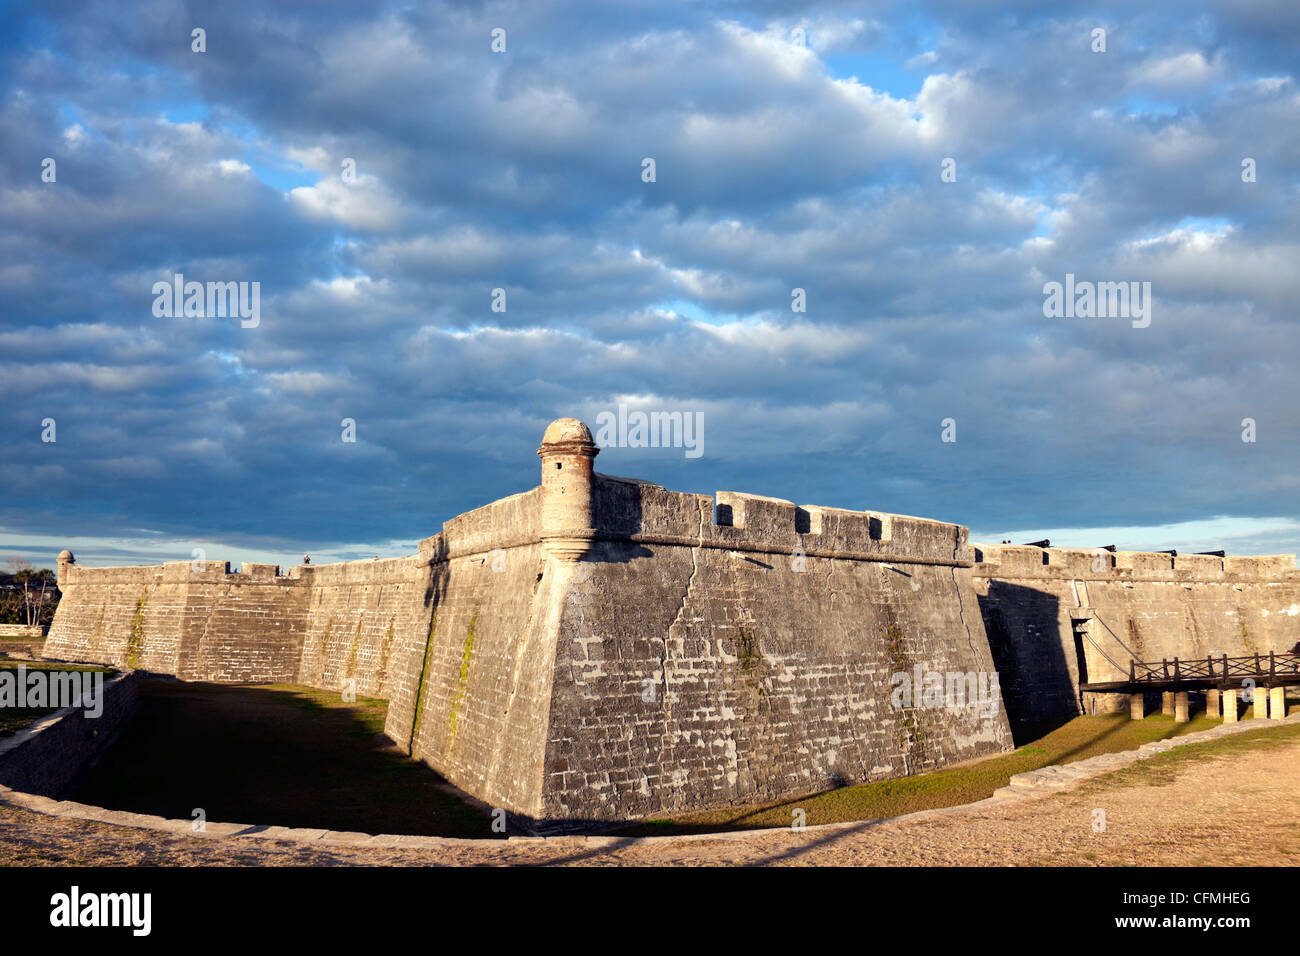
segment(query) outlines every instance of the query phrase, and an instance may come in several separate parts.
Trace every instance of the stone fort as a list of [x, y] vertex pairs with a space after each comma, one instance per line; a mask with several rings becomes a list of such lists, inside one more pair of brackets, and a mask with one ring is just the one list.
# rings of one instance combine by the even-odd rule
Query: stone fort
[[[1010, 724], [1126, 707], [1127, 697], [1080, 692], [1081, 683], [1124, 679], [1128, 661], [1287, 651], [1295, 642], [1300, 582], [1293, 556], [1247, 557], [970, 544], [966, 526], [907, 516], [815, 506], [736, 492], [696, 495], [593, 471], [598, 449], [582, 422], [561, 418], [543, 434], [540, 485], [451, 519], [407, 557], [278, 569], [275, 565], [177, 562], [151, 567], [88, 568], [64, 551], [57, 567], [62, 598], [43, 653], [53, 659], [104, 663], [201, 681], [296, 683], [387, 699], [386, 735], [472, 796], [531, 821], [612, 821], [776, 800], [844, 785], [920, 773], [1013, 748]], [[895, 696], [900, 674], [990, 675], [997, 707], [933, 706]]]

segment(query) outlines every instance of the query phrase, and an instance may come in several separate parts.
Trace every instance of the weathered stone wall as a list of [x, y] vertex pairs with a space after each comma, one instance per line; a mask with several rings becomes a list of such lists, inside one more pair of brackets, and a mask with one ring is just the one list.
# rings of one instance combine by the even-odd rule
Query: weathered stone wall
[[135, 674], [119, 674], [103, 683], [102, 712], [96, 717], [88, 717], [82, 707], [68, 707], [41, 719], [0, 742], [0, 784], [15, 790], [52, 797], [60, 797], [78, 774], [100, 756], [116, 737], [123, 723], [129, 718], [139, 698]]
[[540, 488], [496, 502], [446, 523], [441, 534], [421, 543], [421, 554], [429, 563], [426, 604], [432, 609], [420, 627], [399, 639], [386, 731], [390, 738], [464, 789], [491, 804], [534, 817], [541, 806], [542, 765], [547, 736], [558, 617], [565, 600], [572, 567], [547, 558], [540, 540]]
[[1099, 552], [1077, 549], [975, 545], [974, 581], [990, 645], [998, 665], [1008, 709], [1013, 720], [1045, 720], [1086, 712], [1116, 711], [1126, 705], [1117, 695], [1079, 695], [1080, 667], [1086, 682], [1123, 680], [1130, 660], [1186, 659], [1287, 651], [1300, 639], [1300, 576], [1293, 556], [1225, 557], [1137, 552]]
[[304, 634], [296, 679], [299, 683], [330, 689], [352, 688], [358, 695], [385, 698], [391, 697], [395, 655], [401, 636], [419, 632], [429, 613], [427, 604], [428, 566], [416, 556], [403, 558], [354, 562], [297, 568], [300, 575], [299, 590], [305, 590], [303, 624]]
[[596, 524], [605, 540], [576, 568], [558, 635], [546, 772], [544, 817], [610, 819], [777, 799], [849, 783], [902, 776], [1011, 748], [1011, 737], [999, 699], [987, 716], [974, 708], [892, 706], [893, 674], [926, 671], [990, 674], [993, 670], [969, 575], [965, 528], [920, 519], [794, 506], [789, 502], [732, 493], [717, 495], [718, 524], [713, 499], [600, 476], [596, 486]]
[[19, 640], [0, 640], [0, 654], [21, 659], [36, 659], [40, 657], [44, 642], [40, 640], [29, 641]]
[[241, 573], [231, 574], [227, 562], [207, 562], [200, 566], [184, 560], [156, 567], [84, 568], [74, 564], [61, 567], [60, 585], [63, 595], [43, 651], [51, 659], [95, 662], [176, 675], [191, 680], [279, 682], [297, 679], [307, 592], [298, 579], [277, 575], [275, 566], [247, 564]]
[[965, 528], [921, 519], [814, 508], [729, 492], [714, 498], [676, 493], [647, 483], [595, 476], [591, 523], [599, 541], [583, 561], [557, 560], [544, 543], [540, 487], [450, 520], [410, 558], [294, 568], [286, 577], [263, 565], [232, 575], [223, 563], [195, 573], [187, 562], [137, 569], [63, 568], [64, 599], [46, 652], [52, 656], [141, 667], [195, 679], [296, 681], [337, 690], [353, 678], [357, 693], [390, 699], [386, 730], [390, 738], [464, 789], [497, 806], [531, 817], [611, 819], [792, 795], [848, 782], [914, 773], [1010, 746], [1005, 715], [890, 706], [891, 675], [913, 669], [990, 673], [992, 666], [972, 591]]
[[[1009, 721], [1078, 713], [1080, 667], [1090, 681], [1122, 678], [1110, 660], [1283, 650], [1294, 644], [1300, 589], [1293, 561], [1120, 553], [1095, 572], [1092, 552], [970, 546], [965, 527], [913, 517], [815, 507], [725, 491], [712, 498], [591, 472], [597, 450], [580, 421], [553, 422], [542, 442], [543, 484], [450, 520], [409, 557], [290, 569], [248, 564], [236, 575], [224, 563], [196, 573], [186, 561], [155, 568], [85, 569], [61, 555], [59, 581], [64, 593], [44, 652], [50, 657], [111, 663], [212, 681], [290, 681], [388, 699], [387, 736], [469, 793], [519, 815], [544, 820], [614, 820], [786, 798], [842, 784], [915, 774], [1012, 747]], [[983, 678], [994, 707], [893, 700], [900, 676]]]
[[24, 640], [31, 639], [40, 642], [45, 636], [47, 629], [44, 625], [32, 625], [0, 624], [0, 640]]

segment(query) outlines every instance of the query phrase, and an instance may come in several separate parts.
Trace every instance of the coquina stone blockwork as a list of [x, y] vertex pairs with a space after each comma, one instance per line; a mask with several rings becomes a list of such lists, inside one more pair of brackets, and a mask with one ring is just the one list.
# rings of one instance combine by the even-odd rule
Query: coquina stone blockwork
[[[1006, 709], [1031, 714], [1078, 711], [1077, 665], [1071, 665], [1073, 566], [1043, 564], [1040, 549], [972, 549], [963, 526], [904, 516], [808, 506], [741, 493], [686, 494], [593, 471], [597, 449], [583, 423], [564, 418], [547, 429], [541, 445], [541, 486], [452, 519], [408, 557], [294, 568], [248, 565], [235, 575], [224, 562], [196, 570], [188, 561], [149, 568], [81, 568], [67, 551], [60, 559], [62, 599], [46, 645], [46, 656], [154, 670], [196, 680], [291, 681], [388, 699], [387, 736], [467, 792], [518, 815], [541, 821], [617, 820], [785, 798], [844, 784], [913, 774], [1012, 748]], [[1147, 576], [1114, 574], [1115, 593], [1088, 590], [1088, 601], [1136, 618], [1148, 651], [1201, 645], [1179, 636], [1175, 617], [1143, 618], [1142, 601], [1167, 604], [1160, 587], [1207, 583], [1231, 590], [1250, 569], [1240, 608], [1255, 608], [1247, 633], [1278, 646], [1284, 628], [1259, 625], [1259, 608], [1284, 606], [1294, 573], [1273, 560], [1221, 569], [1182, 567], [1146, 574], [1145, 556], [1119, 555], [1122, 566]], [[912, 676], [922, 672], [997, 679], [1017, 697], [1004, 708], [994, 679], [991, 709], [894, 700], [900, 675]], [[997, 630], [991, 650], [985, 622]]]
[[1129, 707], [1122, 695], [1080, 695], [1079, 684], [1124, 680], [1130, 660], [1151, 661], [1288, 652], [1300, 638], [1300, 577], [1293, 555], [1246, 557], [983, 545], [975, 548], [974, 583], [1010, 714], [1013, 720], [1053, 719], [1085, 712], [1117, 711]]

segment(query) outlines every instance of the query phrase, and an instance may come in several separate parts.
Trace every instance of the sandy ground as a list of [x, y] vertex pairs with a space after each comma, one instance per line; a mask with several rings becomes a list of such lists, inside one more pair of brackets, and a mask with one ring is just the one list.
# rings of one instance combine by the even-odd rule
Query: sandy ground
[[[1300, 744], [1190, 761], [1156, 783], [1127, 781], [1112, 774], [1089, 782], [1074, 791], [1031, 800], [969, 807], [927, 819], [900, 820], [802, 832], [762, 832], [724, 839], [712, 837], [623, 840], [611, 846], [570, 838], [440, 846], [436, 849], [393, 849], [332, 847], [248, 837], [217, 840], [58, 818], [0, 806], [0, 865], [213, 865], [773, 865], [1221, 865], [1300, 864], [1300, 849], [1293, 840], [1300, 827]], [[1105, 832], [1094, 832], [1095, 811], [1105, 810]]]

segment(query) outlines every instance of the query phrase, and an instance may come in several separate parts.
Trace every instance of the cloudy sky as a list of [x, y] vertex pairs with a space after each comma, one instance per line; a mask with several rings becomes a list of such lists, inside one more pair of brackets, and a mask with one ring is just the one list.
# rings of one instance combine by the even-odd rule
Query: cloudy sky
[[[1300, 329], [1300, 7], [1281, 3], [933, 3], [584, 3], [100, 2], [0, 3], [0, 552], [48, 563], [65, 546], [88, 564], [150, 563], [191, 557], [285, 562], [408, 553], [448, 517], [538, 483], [537, 441], [550, 419], [627, 408], [704, 414], [704, 451], [606, 447], [596, 467], [688, 491], [741, 490], [816, 504], [920, 515], [968, 524], [975, 539], [1268, 553], [1300, 550]], [[1045, 317], [1044, 283], [1077, 280], [1151, 282], [1151, 319]], [[192, 281], [259, 282], [260, 320], [155, 315], [154, 284], [179, 274]]]

